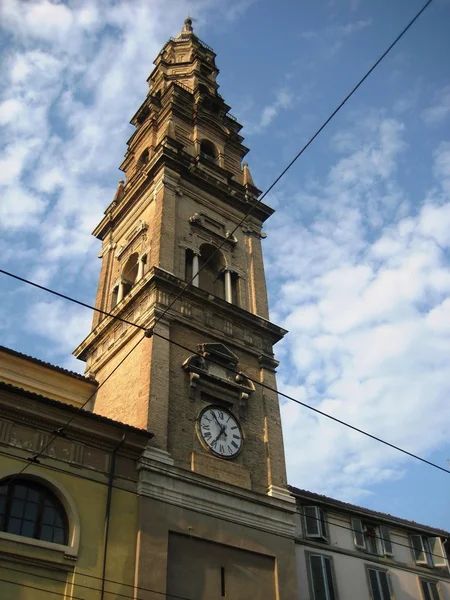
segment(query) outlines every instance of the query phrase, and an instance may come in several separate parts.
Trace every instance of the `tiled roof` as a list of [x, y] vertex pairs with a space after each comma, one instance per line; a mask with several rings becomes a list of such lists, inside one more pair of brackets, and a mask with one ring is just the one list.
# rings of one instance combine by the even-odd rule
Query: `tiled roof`
[[55, 400], [46, 397], [10, 384], [0, 381], [0, 390], [2, 389], [28, 397], [51, 406], [63, 409], [70, 413], [74, 414], [79, 413], [82, 417], [105, 423], [122, 429], [148, 438], [152, 438], [153, 434], [145, 429], [138, 428], [109, 418], [78, 407]]
[[84, 381], [96, 384], [98, 383], [96, 381], [77, 373], [47, 362], [36, 358], [6, 347], [0, 345], [0, 352], [4, 352], [16, 357], [25, 359], [36, 364], [43, 366], [64, 374], [78, 379]]
[[389, 514], [376, 511], [345, 502], [319, 494], [291, 486], [288, 486], [288, 488], [294, 496], [311, 501], [331, 505], [337, 508], [348, 511], [374, 517], [378, 519], [396, 523], [409, 529], [428, 533], [437, 536], [450, 537], [450, 532], [437, 528], [420, 524], [414, 521], [403, 519]]

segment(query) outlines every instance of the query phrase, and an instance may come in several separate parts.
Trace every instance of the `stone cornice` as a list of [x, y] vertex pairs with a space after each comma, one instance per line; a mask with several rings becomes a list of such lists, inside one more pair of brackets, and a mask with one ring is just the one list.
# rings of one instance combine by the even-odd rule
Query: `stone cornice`
[[75, 413], [77, 418], [72, 420], [67, 431], [67, 437], [74, 441], [89, 443], [100, 449], [110, 451], [117, 446], [124, 433], [126, 437], [121, 449], [121, 454], [138, 457], [146, 447], [149, 439], [154, 436], [150, 433], [85, 410], [79, 410], [70, 405], [59, 402], [0, 382], [0, 416], [15, 422], [20, 422], [33, 428], [41, 429], [50, 433], [65, 425]]
[[[183, 297], [178, 300], [166, 315], [167, 320], [175, 320], [191, 328], [204, 332], [204, 321], [198, 321], [192, 317], [190, 306], [194, 304], [209, 310], [226, 321], [233, 322], [259, 335], [273, 345], [284, 337], [287, 331], [265, 319], [217, 297], [213, 296], [198, 288], [190, 286], [183, 293]], [[134, 309], [143, 297], [147, 297], [149, 306], [133, 321], [141, 328], [149, 328], [167, 308], [174, 297], [184, 288], [185, 282], [162, 269], [153, 266], [150, 271], [133, 287], [131, 291], [113, 311], [112, 315], [127, 318], [127, 314]], [[116, 323], [113, 317], [105, 317], [99, 324], [74, 351], [74, 355], [85, 361], [96, 344], [106, 336]], [[227, 338], [227, 343], [253, 354], [261, 361], [261, 356], [272, 358], [271, 350], [267, 347], [266, 354], [261, 355], [261, 349], [250, 345], [248, 341], [241, 341], [235, 337]], [[104, 354], [102, 361], [108, 359], [136, 333], [132, 325], [123, 324], [123, 332], [118, 343]], [[224, 341], [224, 332], [209, 328], [209, 335], [220, 341]]]
[[[231, 173], [214, 164], [217, 172], [224, 180], [220, 181], [212, 175], [208, 175], [208, 169], [212, 166], [199, 162], [189, 154], [181, 150], [175, 151], [161, 143], [155, 149], [154, 153], [146, 167], [136, 173], [130, 181], [126, 183], [124, 199], [117, 205], [108, 207], [105, 216], [92, 232], [95, 237], [103, 240], [108, 230], [112, 227], [142, 198], [145, 186], [150, 187], [161, 169], [167, 167], [176, 172], [187, 181], [191, 182], [195, 187], [199, 188], [230, 205], [236, 210], [245, 214], [252, 204], [247, 200], [246, 187], [233, 180]], [[274, 213], [274, 209], [263, 203], [258, 203], [253, 211], [253, 216], [263, 222]], [[256, 198], [252, 196], [252, 202], [256, 202]]]
[[138, 494], [203, 514], [289, 538], [294, 539], [295, 531], [295, 523], [293, 517], [296, 508], [290, 502], [238, 488], [229, 484], [219, 483], [206, 477], [176, 468], [166, 464], [160, 466], [158, 461], [143, 457], [139, 464], [140, 473], [138, 485]]

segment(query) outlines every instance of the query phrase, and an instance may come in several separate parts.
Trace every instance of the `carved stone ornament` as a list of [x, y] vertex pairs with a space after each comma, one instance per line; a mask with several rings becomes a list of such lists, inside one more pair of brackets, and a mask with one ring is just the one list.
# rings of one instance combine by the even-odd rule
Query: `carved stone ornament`
[[195, 213], [189, 218], [189, 222], [192, 224], [201, 224], [202, 222], [202, 217], [199, 213]]
[[235, 407], [241, 418], [245, 419], [248, 408], [248, 401], [255, 388], [253, 382], [241, 371], [237, 371], [238, 359], [223, 343], [205, 343], [197, 346], [198, 354], [191, 355], [183, 364], [183, 368], [189, 375], [189, 396], [191, 400], [198, 400], [204, 395], [209, 398], [216, 398]]

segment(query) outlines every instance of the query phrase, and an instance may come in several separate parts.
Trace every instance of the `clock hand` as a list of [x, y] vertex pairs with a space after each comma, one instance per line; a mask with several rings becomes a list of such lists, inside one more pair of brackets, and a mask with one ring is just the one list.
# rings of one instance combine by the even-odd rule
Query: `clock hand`
[[213, 412], [215, 411], [211, 411], [212, 414], [216, 422], [220, 429], [221, 427], [222, 429], [222, 427], [219, 422], [215, 413]]
[[213, 444], [219, 440], [219, 439], [225, 431], [225, 427], [221, 427], [221, 430], [215, 439], [216, 440], [213, 440], [212, 444]]

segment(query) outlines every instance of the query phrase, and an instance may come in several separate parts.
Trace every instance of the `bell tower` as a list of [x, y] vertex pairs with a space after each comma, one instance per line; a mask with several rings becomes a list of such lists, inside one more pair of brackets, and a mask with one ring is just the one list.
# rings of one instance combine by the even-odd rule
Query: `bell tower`
[[[94, 411], [154, 432], [154, 455], [166, 463], [215, 480], [279, 498], [287, 498], [285, 462], [277, 393], [253, 383], [257, 381], [276, 388], [273, 346], [287, 332], [269, 321], [267, 297], [261, 246], [263, 223], [274, 211], [261, 202], [235, 233], [231, 233], [261, 193], [252, 181], [248, 165], [242, 161], [248, 151], [240, 134], [241, 127], [218, 91], [215, 52], [195, 35], [189, 17], [177, 37], [168, 40], [155, 60], [155, 68], [148, 78], [149, 92], [130, 122], [135, 126], [121, 169], [126, 174], [93, 234], [102, 241], [101, 269], [95, 306], [148, 329], [156, 325], [153, 337], [144, 339], [96, 394]], [[86, 370], [101, 383], [143, 335], [143, 331], [95, 312], [92, 331], [73, 353], [88, 364]], [[192, 283], [168, 310], [169, 305], [192, 278]]]
[[[97, 393], [93, 411], [155, 433], [140, 463], [138, 526], [136, 557], [136, 586], [141, 590], [155, 590], [170, 597], [281, 600], [296, 597], [294, 502], [287, 489], [286, 473], [273, 347], [287, 332], [269, 321], [268, 307], [261, 244], [263, 223], [274, 211], [262, 202], [239, 224], [260, 194], [243, 159], [248, 151], [239, 132], [241, 127], [218, 91], [215, 52], [195, 35], [189, 17], [178, 36], [169, 40], [158, 55], [149, 79], [149, 92], [130, 122], [135, 126], [121, 169], [126, 174], [93, 234], [102, 241], [101, 268], [95, 306], [112, 316], [95, 313], [91, 332], [73, 353], [87, 363], [86, 370], [101, 383], [118, 367]], [[147, 337], [141, 329], [113, 318], [118, 316], [153, 333]]]

